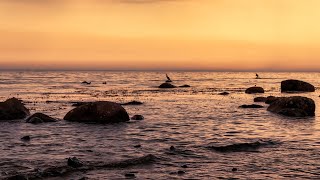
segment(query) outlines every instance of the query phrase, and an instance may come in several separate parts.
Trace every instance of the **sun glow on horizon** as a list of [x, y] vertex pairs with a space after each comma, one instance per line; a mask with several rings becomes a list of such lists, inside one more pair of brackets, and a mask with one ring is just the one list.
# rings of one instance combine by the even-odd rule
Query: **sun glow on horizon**
[[123, 69], [237, 69], [274, 69], [295, 70], [299, 69], [312, 70], [320, 68], [320, 38], [318, 21], [320, 17], [318, 10], [320, 2], [316, 0], [305, 1], [301, 0], [222, 0], [218, 1], [206, 0], [159, 0], [145, 1], [123, 0], [95, 1], [83, 0], [79, 1], [69, 0], [52, 0], [27, 2], [20, 0], [11, 1], [7, 0], [0, 0], [0, 68], [36, 68]]

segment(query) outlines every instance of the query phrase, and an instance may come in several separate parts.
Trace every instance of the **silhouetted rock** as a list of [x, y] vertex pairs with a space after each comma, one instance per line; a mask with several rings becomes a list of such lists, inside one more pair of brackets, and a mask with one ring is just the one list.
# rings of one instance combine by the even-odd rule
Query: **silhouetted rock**
[[136, 177], [134, 173], [127, 173], [126, 172], [125, 177], [130, 178], [135, 178]]
[[291, 97], [284, 97], [278, 98], [275, 102], [271, 103], [267, 110], [271, 112], [287, 116], [296, 117], [316, 116], [315, 115], [315, 104], [313, 100], [309, 98], [305, 97], [298, 96], [295, 96]]
[[260, 93], [264, 93], [264, 89], [261, 87], [253, 86], [255, 87], [251, 87], [245, 90], [245, 93], [250, 94]]
[[255, 97], [254, 100], [254, 102], [264, 102], [268, 99], [265, 97]]
[[292, 80], [286, 80], [281, 82], [281, 92], [313, 92], [315, 91], [315, 87], [311, 84], [303, 81], [298, 80], [294, 80], [290, 79]]
[[186, 173], [185, 171], [179, 170], [177, 173], [180, 175], [182, 175]]
[[108, 163], [103, 165], [99, 165], [96, 167], [101, 168], [125, 168], [138, 165], [144, 165], [152, 163], [156, 161], [157, 157], [151, 154], [141, 157], [130, 159], [118, 162]]
[[159, 87], [160, 88], [176, 88], [176, 86], [166, 82], [166, 83], [161, 84]]
[[91, 84], [91, 82], [83, 81], [82, 84], [86, 84], [87, 85]]
[[235, 172], [239, 169], [236, 168], [232, 168], [232, 171]]
[[129, 102], [120, 104], [123, 105], [142, 105], [143, 103], [139, 101], [131, 101]]
[[26, 119], [26, 123], [30, 123], [35, 124], [47, 122], [57, 122], [57, 120], [47, 115], [40, 113], [36, 113]]
[[127, 112], [126, 111], [120, 104], [112, 102], [106, 101], [101, 101], [97, 102], [87, 103], [74, 109], [70, 111], [65, 115], [64, 120], [70, 121], [81, 122], [87, 122], [106, 123], [113, 123], [129, 121], [130, 120]]
[[25, 136], [20, 139], [23, 141], [30, 141], [31, 140], [30, 136]]
[[276, 101], [277, 99], [278, 101], [278, 97], [272, 96], [268, 96], [265, 102], [266, 104], [270, 104]]
[[30, 113], [28, 109], [21, 103], [21, 101], [15, 98], [12, 98], [0, 103], [0, 120], [7, 120], [22, 119], [29, 115]]
[[69, 157], [67, 162], [68, 166], [75, 168], [78, 168], [83, 166], [83, 164], [80, 160], [75, 157], [71, 157], [73, 158]]
[[134, 148], [139, 148], [143, 147], [139, 144], [140, 145], [135, 145]]
[[239, 143], [223, 146], [210, 146], [209, 148], [219, 152], [240, 152], [253, 151], [257, 151], [259, 148], [264, 147], [270, 145], [275, 145], [275, 143], [271, 141], [262, 142], [258, 141], [250, 143]]
[[219, 95], [229, 95], [231, 93], [227, 92], [223, 92], [219, 93]]
[[175, 151], [177, 149], [173, 146], [172, 145], [169, 149], [171, 150], [169, 151]]
[[72, 106], [76, 107], [86, 104], [91, 102], [72, 102]]
[[188, 166], [187, 165], [183, 165], [180, 167], [184, 168], [188, 168]]
[[263, 106], [255, 104], [250, 104], [252, 105], [244, 105], [238, 106], [241, 108], [263, 108]]
[[185, 88], [192, 87], [189, 85], [182, 85], [178, 87]]
[[107, 84], [107, 82], [103, 82], [102, 84]]
[[144, 120], [144, 116], [140, 115], [133, 115], [135, 116], [131, 117], [131, 120]]

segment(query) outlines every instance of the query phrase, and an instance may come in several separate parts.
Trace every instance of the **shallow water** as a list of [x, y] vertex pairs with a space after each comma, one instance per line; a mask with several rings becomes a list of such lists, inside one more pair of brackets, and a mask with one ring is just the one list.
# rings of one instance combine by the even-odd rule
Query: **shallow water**
[[[255, 73], [187, 72], [169, 72], [169, 76], [173, 79], [175, 85], [190, 84], [192, 88], [181, 88], [166, 90], [160, 90], [156, 87], [165, 80], [165, 74], [161, 72], [113, 72], [93, 71], [89, 72], [57, 71], [50, 72], [44, 71], [2, 71], [0, 75], [0, 101], [12, 97], [16, 97], [23, 100], [32, 113], [41, 112], [62, 119], [67, 112], [72, 109], [72, 102], [105, 100], [122, 103], [134, 100], [141, 101], [145, 104], [138, 106], [124, 106], [130, 116], [141, 113], [146, 119], [142, 121], [132, 121], [125, 123], [104, 125], [75, 123], [63, 121], [36, 125], [26, 123], [22, 120], [8, 121], [1, 121], [0, 138], [0, 178], [19, 173], [27, 173], [54, 166], [65, 165], [68, 157], [75, 156], [87, 163], [104, 162], [113, 162], [153, 154], [159, 158], [155, 163], [148, 165], [140, 165], [127, 168], [106, 169], [73, 173], [63, 178], [74, 179], [85, 177], [92, 179], [125, 179], [124, 173], [134, 172], [138, 179], [292, 179], [318, 179], [320, 175], [320, 113], [317, 107], [315, 117], [302, 119], [285, 118], [266, 111], [267, 105], [260, 103], [266, 108], [258, 109], [241, 109], [237, 107], [243, 104], [253, 104], [253, 98], [260, 95], [249, 95], [244, 93], [245, 88], [256, 85], [264, 87], [266, 93], [262, 96], [290, 96], [296, 94], [280, 94], [280, 81], [287, 79], [297, 79], [309, 82], [316, 86], [317, 91], [313, 93], [301, 93], [297, 95], [311, 97], [319, 108], [319, 87], [320, 73], [258, 73], [263, 79], [255, 79]], [[223, 153], [214, 151], [208, 147], [214, 145], [225, 145], [246, 142], [254, 142], [259, 140], [275, 142], [276, 145], [263, 147], [254, 152], [239, 152]], [[31, 142], [24, 142], [19, 139], [27, 134], [31, 136]], [[217, 94], [224, 91], [232, 93], [226, 97]], [[91, 85], [84, 85], [80, 83], [85, 80], [92, 81]], [[176, 147], [175, 153], [169, 150], [170, 145]], [[178, 175], [178, 170], [184, 170], [186, 174]], [[234, 167], [239, 170], [235, 172], [231, 172]], [[186, 164], [189, 168], [180, 168]], [[142, 148], [135, 148], [139, 143]]]

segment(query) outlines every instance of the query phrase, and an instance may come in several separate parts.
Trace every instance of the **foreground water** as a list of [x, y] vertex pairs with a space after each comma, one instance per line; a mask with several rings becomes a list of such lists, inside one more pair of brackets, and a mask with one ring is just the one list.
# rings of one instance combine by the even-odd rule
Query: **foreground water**
[[[125, 179], [124, 173], [134, 172], [138, 179], [284, 179], [303, 178], [318, 179], [320, 175], [320, 113], [317, 107], [315, 117], [301, 119], [285, 118], [266, 111], [267, 105], [261, 109], [241, 109], [237, 107], [243, 104], [252, 104], [254, 97], [259, 96], [245, 94], [244, 90], [248, 87], [256, 85], [264, 87], [267, 92], [263, 95], [286, 96], [294, 94], [280, 94], [280, 81], [288, 79], [297, 79], [309, 82], [319, 88], [320, 73], [260, 73], [261, 79], [255, 79], [255, 73], [173, 72], [169, 72], [174, 84], [179, 85], [190, 84], [192, 88], [181, 88], [166, 90], [160, 90], [156, 87], [165, 80], [165, 74], [161, 72], [103, 72], [99, 71], [85, 72], [64, 72], [60, 71], [50, 72], [36, 72], [32, 71], [22, 72], [5, 71], [0, 73], [0, 100], [2, 101], [10, 97], [16, 97], [23, 100], [32, 113], [40, 112], [62, 119], [67, 112], [72, 109], [72, 102], [105, 100], [121, 103], [136, 100], [144, 102], [142, 106], [124, 106], [130, 116], [141, 113], [146, 119], [142, 121], [132, 121], [125, 123], [104, 125], [73, 123], [61, 120], [60, 122], [35, 125], [26, 123], [22, 120], [0, 122], [0, 174], [0, 178], [19, 173], [25, 174], [55, 166], [62, 166], [66, 164], [66, 158], [75, 156], [87, 163], [112, 162], [153, 154], [158, 158], [154, 163], [123, 168], [104, 169], [72, 173], [63, 179], [77, 179], [83, 177], [91, 179]], [[273, 146], [267, 146], [251, 152], [233, 152], [223, 153], [215, 151], [207, 147], [219, 145], [226, 145], [245, 142], [254, 142], [259, 140], [275, 142]], [[311, 97], [319, 108], [319, 91], [312, 93], [303, 93], [297, 95]], [[31, 142], [24, 142], [19, 139], [26, 135], [31, 136]], [[232, 93], [226, 97], [217, 94], [224, 91]], [[89, 85], [80, 84], [84, 80], [93, 82]], [[170, 146], [176, 146], [176, 152], [169, 151]], [[178, 170], [184, 170], [185, 174], [178, 174]], [[233, 173], [232, 169], [237, 167], [238, 171]], [[134, 145], [142, 145], [136, 149]], [[185, 164], [189, 168], [181, 168]], [[50, 179], [62, 179], [59, 177]]]

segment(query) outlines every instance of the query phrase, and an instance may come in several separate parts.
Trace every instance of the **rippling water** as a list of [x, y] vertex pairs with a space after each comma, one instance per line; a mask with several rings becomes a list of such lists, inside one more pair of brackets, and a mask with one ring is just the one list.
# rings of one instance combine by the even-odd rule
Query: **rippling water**
[[[317, 107], [315, 117], [303, 119], [284, 118], [266, 111], [267, 105], [261, 109], [239, 109], [239, 105], [253, 103], [253, 98], [260, 95], [249, 95], [244, 93], [245, 88], [256, 85], [264, 87], [267, 92], [263, 95], [286, 96], [294, 94], [280, 94], [280, 81], [287, 79], [297, 79], [309, 82], [319, 88], [320, 73], [258, 73], [263, 79], [254, 79], [255, 73], [177, 72], [169, 72], [169, 76], [173, 79], [175, 85], [190, 84], [192, 88], [181, 88], [166, 90], [160, 90], [156, 87], [165, 80], [165, 74], [161, 72], [104, 72], [100, 71], [84, 72], [61, 71], [49, 72], [37, 72], [33, 71], [19, 72], [8, 71], [0, 73], [0, 101], [12, 97], [16, 97], [23, 100], [32, 113], [41, 112], [62, 119], [67, 112], [72, 109], [71, 102], [104, 100], [117, 102], [121, 103], [136, 100], [144, 102], [142, 106], [124, 106], [130, 116], [141, 113], [146, 119], [142, 121], [132, 121], [125, 123], [104, 125], [75, 123], [63, 121], [36, 125], [26, 123], [22, 120], [8, 121], [2, 121], [0, 131], [0, 177], [20, 173], [26, 173], [54, 166], [65, 165], [67, 157], [75, 156], [86, 162], [112, 162], [152, 154], [159, 158], [156, 162], [150, 165], [143, 165], [126, 168], [106, 169], [90, 171], [83, 173], [78, 172], [68, 175], [67, 179], [86, 177], [90, 179], [125, 179], [124, 173], [134, 172], [138, 179], [291, 179], [312, 178], [316, 179], [320, 177], [320, 113]], [[261, 139], [274, 141], [276, 145], [262, 148], [255, 152], [244, 152], [220, 153], [207, 148], [213, 145], [225, 145], [244, 142], [254, 142]], [[315, 93], [303, 93], [299, 94], [313, 99], [319, 108], [319, 94], [317, 89]], [[19, 139], [26, 135], [30, 135], [32, 139], [28, 142], [24, 142]], [[224, 91], [232, 93], [226, 97], [217, 94]], [[92, 81], [91, 85], [84, 85], [80, 83], [85, 80]], [[177, 150], [173, 153], [169, 151], [169, 146], [175, 146]], [[185, 174], [178, 174], [178, 170], [184, 170]], [[232, 169], [237, 167], [238, 171], [233, 173]], [[189, 168], [180, 168], [186, 164]], [[139, 143], [142, 148], [135, 148]]]

